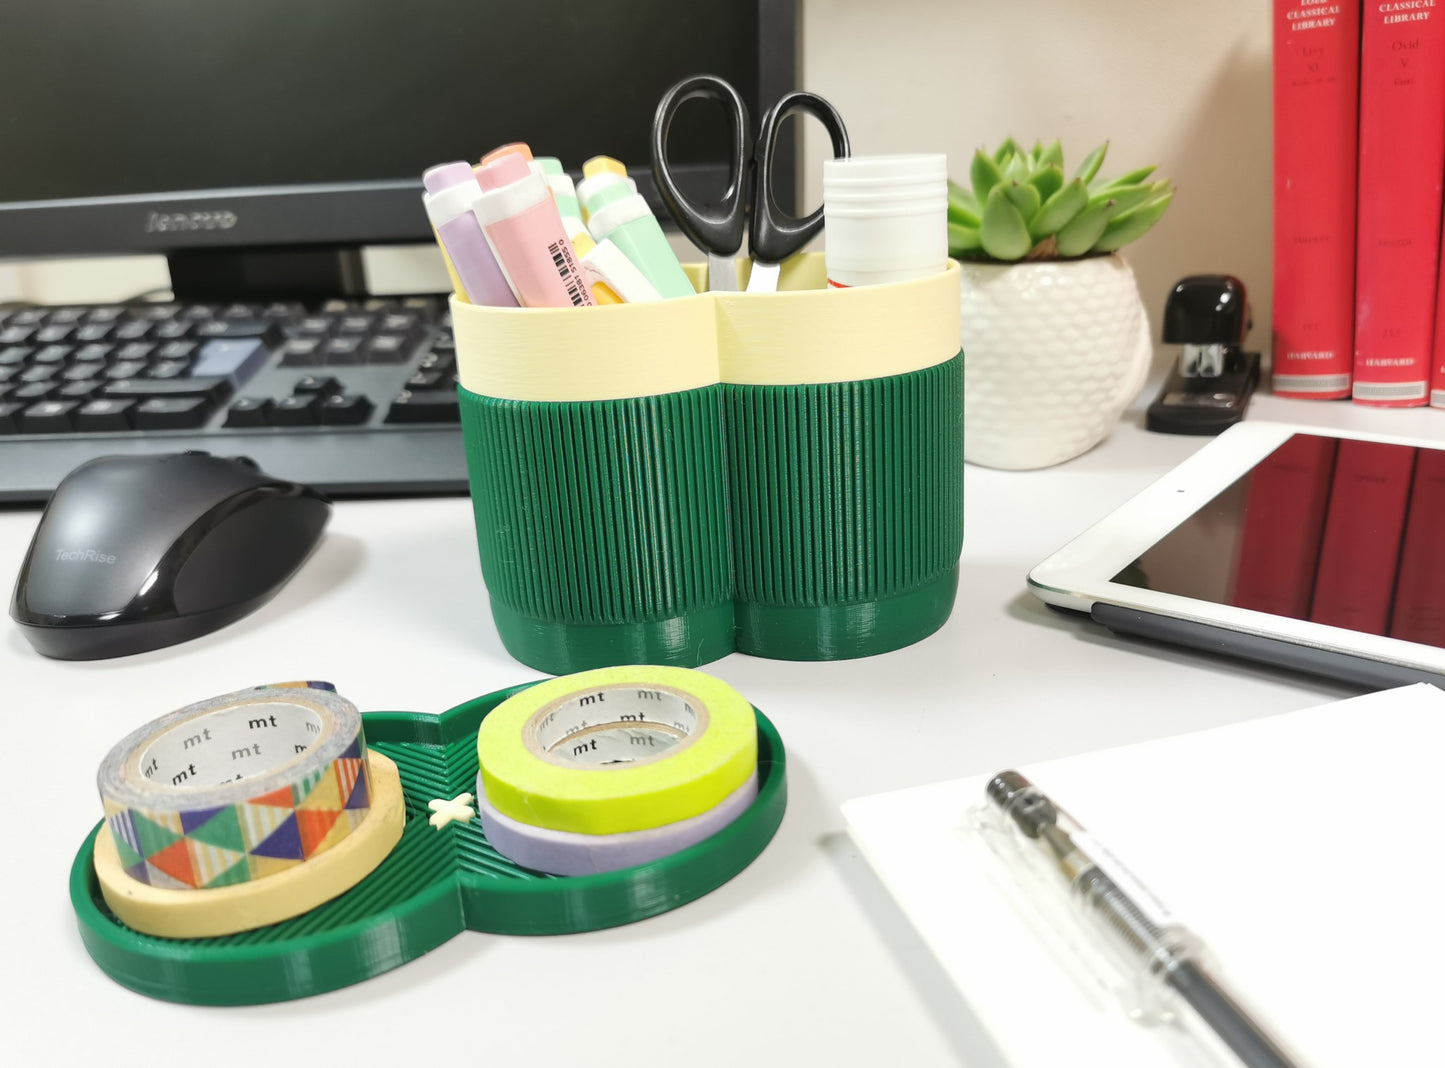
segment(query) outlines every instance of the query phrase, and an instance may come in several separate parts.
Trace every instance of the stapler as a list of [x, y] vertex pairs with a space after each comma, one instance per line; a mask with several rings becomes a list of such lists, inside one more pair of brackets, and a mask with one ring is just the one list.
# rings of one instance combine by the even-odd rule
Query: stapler
[[1162, 342], [1182, 346], [1182, 350], [1157, 399], [1146, 409], [1146, 428], [1152, 431], [1178, 434], [1213, 435], [1240, 421], [1260, 378], [1261, 354], [1242, 350], [1252, 322], [1245, 286], [1239, 279], [1226, 275], [1196, 275], [1181, 279], [1172, 290], [1164, 308]]

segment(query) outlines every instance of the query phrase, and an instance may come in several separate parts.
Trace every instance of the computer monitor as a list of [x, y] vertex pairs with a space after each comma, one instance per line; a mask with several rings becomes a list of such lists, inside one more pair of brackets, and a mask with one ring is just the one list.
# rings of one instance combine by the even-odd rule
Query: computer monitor
[[[649, 127], [659, 96], [680, 77], [703, 71], [720, 74], [739, 88], [754, 119], [794, 83], [795, 0], [690, 5], [670, 0], [501, 4], [464, 0], [246, 0], [228, 4], [175, 0], [6, 0], [0, 11], [0, 40], [7, 42], [0, 68], [0, 258], [160, 252], [167, 255], [176, 297], [201, 300], [359, 293], [360, 246], [432, 240], [420, 200], [420, 172], [437, 161], [471, 159], [501, 143], [521, 139], [577, 172], [585, 159], [601, 153], [625, 160], [661, 216], [649, 174]], [[727, 132], [723, 117], [698, 104], [670, 137], [670, 158], [685, 168], [696, 194], [720, 193], [726, 183]], [[780, 190], [793, 189], [795, 160], [785, 151], [777, 177]]]

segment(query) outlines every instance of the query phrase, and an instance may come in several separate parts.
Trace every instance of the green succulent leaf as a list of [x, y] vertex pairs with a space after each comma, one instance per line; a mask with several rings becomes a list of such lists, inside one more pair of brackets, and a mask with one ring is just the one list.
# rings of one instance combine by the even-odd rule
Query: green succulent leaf
[[1087, 184], [1092, 181], [1100, 168], [1107, 152], [1109, 142], [1105, 141], [1087, 156], [1075, 174]]
[[1108, 189], [1140, 184], [1155, 171], [1157, 165], [1147, 165], [1110, 180], [1104, 182], [1101, 188]]
[[1102, 236], [1109, 222], [1109, 218], [1113, 205], [1112, 201], [1107, 200], [1097, 203], [1090, 203], [1057, 233], [1057, 251], [1061, 257], [1074, 257], [1083, 255], [1089, 251]]
[[1022, 182], [1026, 181], [1030, 172], [1029, 157], [1025, 154], [1019, 154], [1011, 157], [1003, 168], [1003, 176], [1006, 182]]
[[1116, 217], [1137, 207], [1156, 196], [1165, 190], [1157, 188], [1155, 183], [1148, 184], [1121, 186], [1093, 194], [1090, 203], [1111, 200], [1115, 203], [1110, 217]]
[[1043, 146], [1041, 142], [1036, 140], [1029, 154], [1031, 160], [1036, 167], [1039, 162], [1043, 151]]
[[985, 154], [983, 150], [977, 150], [971, 163], [970, 176], [973, 191], [977, 204], [986, 205], [991, 190], [1003, 180], [1002, 172], [994, 159]]
[[1022, 151], [1016, 142], [1010, 137], [1006, 137], [996, 150], [993, 157], [995, 163], [1001, 167], [1012, 157]]
[[1033, 238], [1038, 241], [1049, 234], [1057, 233], [1088, 205], [1089, 196], [1085, 183], [1081, 178], [1075, 178], [1045, 201], [1040, 208], [1029, 220], [1028, 227]]
[[1028, 182], [1020, 183], [1016, 182], [1004, 185], [1005, 193], [1015, 205], [1024, 221], [1030, 219], [1039, 209], [1042, 199], [1037, 188]]
[[1048, 164], [1036, 170], [1029, 176], [1028, 180], [1039, 192], [1042, 201], [1046, 201], [1063, 187], [1065, 179], [1062, 167], [1056, 164]]
[[1171, 190], [1129, 211], [1118, 215], [1109, 222], [1092, 246], [1094, 251], [1111, 252], [1136, 240], [1149, 230], [1164, 215], [1174, 194]]
[[971, 227], [952, 222], [947, 225], [949, 254], [953, 256], [976, 251], [981, 248], [980, 230], [976, 227]]
[[1004, 261], [1018, 260], [1028, 252], [1032, 244], [1027, 226], [1022, 216], [1002, 185], [996, 185], [990, 192], [982, 213], [980, 232], [980, 242], [983, 250], [993, 259]]
[[1045, 148], [1037, 158], [1037, 164], [1041, 167], [1058, 166], [1062, 172], [1063, 164], [1063, 150], [1060, 140], [1056, 138], [1052, 143]]
[[947, 213], [949, 222], [962, 224], [977, 229], [980, 222], [978, 204], [972, 193], [950, 180], [948, 187], [948, 204]]

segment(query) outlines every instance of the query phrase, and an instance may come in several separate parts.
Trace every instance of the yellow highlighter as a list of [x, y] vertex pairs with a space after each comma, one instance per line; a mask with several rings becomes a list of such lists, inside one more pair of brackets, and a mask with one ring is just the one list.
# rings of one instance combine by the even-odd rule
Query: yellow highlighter
[[620, 304], [625, 302], [611, 287], [592, 272], [587, 270], [584, 261], [585, 256], [596, 247], [596, 243], [585, 228], [575, 230], [569, 235], [575, 256], [582, 265], [596, 305]]
[[591, 203], [603, 189], [617, 182], [626, 182], [632, 192], [636, 192], [636, 182], [628, 177], [626, 166], [620, 161], [608, 156], [596, 156], [585, 161], [582, 168], [583, 178], [576, 186], [576, 193], [584, 222], [589, 220], [591, 209]]

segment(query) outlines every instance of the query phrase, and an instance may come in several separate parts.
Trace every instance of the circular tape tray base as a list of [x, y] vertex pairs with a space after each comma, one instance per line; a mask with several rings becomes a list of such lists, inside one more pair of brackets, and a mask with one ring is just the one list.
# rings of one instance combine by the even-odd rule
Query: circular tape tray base
[[502, 701], [534, 683], [482, 696], [439, 715], [391, 712], [364, 715], [367, 743], [397, 763], [405, 795], [406, 822], [400, 841], [379, 867], [346, 893], [296, 918], [238, 934], [202, 939], [167, 939], [140, 934], [121, 924], [106, 906], [94, 871], [93, 846], [100, 824], [82, 844], [70, 872], [70, 894], [84, 945], [101, 969], [122, 985], [154, 998], [190, 1004], [229, 1005], [270, 1003], [304, 997], [351, 985], [404, 964], [466, 930], [500, 934], [565, 934], [623, 925], [668, 911], [710, 892], [743, 870], [761, 853], [780, 825], [786, 806], [785, 750], [773, 725], [758, 711], [758, 796], [742, 815], [713, 837], [658, 861], [610, 873], [570, 877], [544, 875], [517, 866], [490, 847], [476, 819], [437, 830], [428, 824], [428, 801], [476, 790], [476, 731], [482, 719]]

